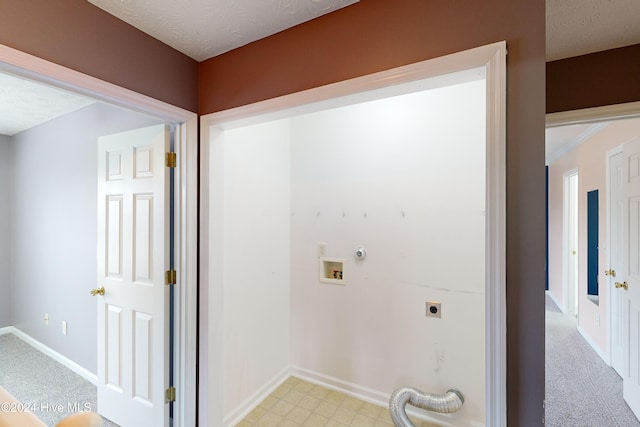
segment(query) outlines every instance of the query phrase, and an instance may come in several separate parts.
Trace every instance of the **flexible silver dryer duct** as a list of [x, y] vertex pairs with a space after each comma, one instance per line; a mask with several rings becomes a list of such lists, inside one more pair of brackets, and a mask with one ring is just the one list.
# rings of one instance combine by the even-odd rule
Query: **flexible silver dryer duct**
[[464, 401], [464, 397], [460, 391], [453, 389], [448, 390], [445, 394], [439, 395], [428, 393], [424, 393], [414, 388], [406, 387], [401, 387], [393, 392], [390, 398], [389, 409], [393, 423], [397, 427], [416, 427], [407, 416], [405, 408], [407, 403], [420, 408], [431, 411], [441, 413], [452, 413], [457, 411], [462, 408]]

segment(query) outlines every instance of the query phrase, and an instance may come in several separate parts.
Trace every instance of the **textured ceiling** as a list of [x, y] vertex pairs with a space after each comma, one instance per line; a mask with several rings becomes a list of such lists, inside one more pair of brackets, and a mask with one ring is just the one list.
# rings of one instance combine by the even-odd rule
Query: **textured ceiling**
[[[87, 0], [98, 7], [199, 61], [204, 60], [357, 2], [357, 0]], [[547, 60], [555, 60], [640, 43], [640, 0], [546, 0], [546, 32]]]
[[91, 3], [159, 40], [198, 61], [202, 61], [257, 40], [357, 2], [357, 0], [87, 0]]
[[95, 101], [72, 93], [9, 75], [0, 73], [0, 135], [12, 136], [27, 129], [64, 115], [94, 103]]
[[640, 0], [546, 0], [546, 57], [548, 61], [571, 57], [640, 43]]

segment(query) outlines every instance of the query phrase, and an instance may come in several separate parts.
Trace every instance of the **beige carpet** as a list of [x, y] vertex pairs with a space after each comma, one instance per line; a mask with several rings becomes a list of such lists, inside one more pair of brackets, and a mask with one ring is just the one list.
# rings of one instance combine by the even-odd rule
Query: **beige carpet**
[[546, 426], [555, 427], [640, 427], [640, 423], [622, 398], [622, 380], [613, 369], [604, 362], [578, 332], [575, 317], [564, 315], [547, 295], [546, 303]]

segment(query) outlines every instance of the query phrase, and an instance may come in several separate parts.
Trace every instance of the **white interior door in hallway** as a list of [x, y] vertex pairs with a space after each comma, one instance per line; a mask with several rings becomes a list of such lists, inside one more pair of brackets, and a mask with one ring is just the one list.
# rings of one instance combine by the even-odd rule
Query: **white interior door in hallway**
[[578, 286], [578, 268], [579, 264], [578, 259], [578, 210], [579, 202], [578, 191], [579, 187], [578, 182], [578, 172], [575, 170], [566, 174], [564, 178], [564, 252], [563, 267], [565, 283], [563, 293], [564, 309], [565, 313], [570, 314], [574, 316], [578, 316], [578, 297], [579, 293]]
[[169, 298], [164, 273], [169, 267], [169, 245], [166, 238], [169, 234], [169, 173], [165, 165], [165, 154], [169, 149], [170, 137], [167, 125], [158, 125], [106, 136], [99, 139], [98, 194], [98, 288], [104, 286], [104, 295], [98, 297], [98, 412], [122, 426], [152, 427], [169, 426], [169, 412], [164, 400], [164, 392], [168, 385], [169, 362], [168, 323]]
[[608, 217], [609, 221], [609, 269], [607, 273], [610, 299], [611, 364], [621, 377], [624, 371], [624, 353], [623, 312], [624, 290], [615, 287], [616, 277], [623, 273], [624, 256], [622, 227], [623, 223], [624, 196], [623, 191], [623, 159], [622, 146], [608, 157], [609, 213]]
[[623, 235], [624, 239], [624, 247], [627, 252], [625, 259], [624, 276], [617, 279], [616, 287], [623, 293], [625, 335], [626, 337], [625, 354], [627, 370], [623, 376], [623, 397], [638, 418], [640, 418], [640, 353], [639, 349], [640, 339], [640, 136], [624, 144], [624, 192], [625, 202]]

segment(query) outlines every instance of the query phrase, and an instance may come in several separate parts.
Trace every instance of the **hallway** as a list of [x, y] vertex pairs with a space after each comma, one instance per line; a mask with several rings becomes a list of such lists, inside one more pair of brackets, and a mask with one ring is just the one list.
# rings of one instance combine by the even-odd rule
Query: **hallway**
[[634, 427], [640, 424], [622, 398], [622, 380], [613, 369], [604, 362], [578, 332], [575, 318], [562, 313], [548, 295], [546, 297], [546, 313], [545, 392], [546, 398], [545, 425], [555, 427]]

